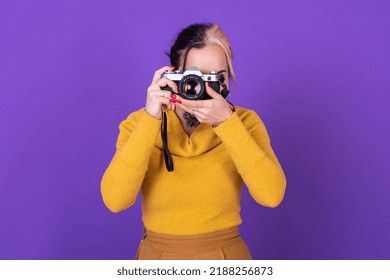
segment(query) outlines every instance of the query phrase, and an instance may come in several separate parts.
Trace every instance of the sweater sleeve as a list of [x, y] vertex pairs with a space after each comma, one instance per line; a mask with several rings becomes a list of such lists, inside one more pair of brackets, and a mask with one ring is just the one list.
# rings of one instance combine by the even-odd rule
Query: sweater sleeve
[[104, 174], [101, 183], [101, 191], [104, 203], [111, 211], [116, 212], [122, 211], [132, 205], [135, 201], [138, 193], [142, 184], [155, 143], [156, 137], [160, 130], [161, 121], [152, 117], [145, 110], [141, 110], [134, 113], [130, 114], [128, 118], [119, 125], [120, 131], [116, 145], [116, 152]]
[[251, 195], [259, 204], [269, 207], [277, 207], [283, 199], [286, 185], [286, 179], [283, 171], [270, 145], [270, 140], [265, 127], [263, 123], [255, 112], [248, 110], [242, 114], [241, 119], [236, 112], [228, 119], [214, 129], [215, 133], [219, 136], [225, 146], [245, 184], [246, 184]]

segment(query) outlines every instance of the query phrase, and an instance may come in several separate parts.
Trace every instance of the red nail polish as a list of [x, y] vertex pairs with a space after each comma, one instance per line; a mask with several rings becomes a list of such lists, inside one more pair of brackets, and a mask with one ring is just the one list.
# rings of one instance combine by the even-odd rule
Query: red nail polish
[[168, 66], [171, 68], [175, 68], [175, 66]]
[[178, 99], [174, 101], [178, 102], [176, 103], [182, 104], [182, 101]]
[[172, 93], [171, 98], [176, 99], [176, 95], [174, 93], [173, 95]]
[[210, 83], [208, 81], [207, 85], [210, 89], [211, 86]]

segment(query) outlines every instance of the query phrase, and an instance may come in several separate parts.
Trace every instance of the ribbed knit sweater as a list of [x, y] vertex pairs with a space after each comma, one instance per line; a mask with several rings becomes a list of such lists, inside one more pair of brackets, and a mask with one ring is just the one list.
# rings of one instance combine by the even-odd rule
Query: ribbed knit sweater
[[269, 137], [262, 121], [255, 112], [247, 109], [236, 107], [236, 111], [225, 121], [216, 127], [201, 123], [190, 136], [186, 134], [176, 113], [172, 111], [167, 111], [168, 127], [168, 142], [175, 168], [173, 172], [168, 172], [165, 167], [162, 141], [160, 135], [161, 120], [155, 119], [142, 109], [131, 114], [119, 125], [120, 131], [116, 146], [116, 152], [102, 179], [101, 190], [104, 202], [109, 209], [114, 212], [122, 211], [133, 204], [140, 190], [142, 194], [142, 218], [146, 228], [159, 233], [183, 235], [206, 233], [227, 228], [241, 224], [240, 209], [241, 188], [244, 182], [255, 201], [267, 207], [277, 207], [283, 199], [286, 183], [285, 175], [271, 147]]

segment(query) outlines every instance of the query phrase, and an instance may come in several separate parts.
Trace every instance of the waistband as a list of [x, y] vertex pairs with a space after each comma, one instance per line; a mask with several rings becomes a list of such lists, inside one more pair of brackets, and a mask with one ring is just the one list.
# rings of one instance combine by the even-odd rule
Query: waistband
[[145, 229], [145, 234], [144, 239], [153, 244], [157, 246], [166, 248], [175, 249], [182, 249], [183, 245], [187, 250], [195, 250], [199, 248], [206, 248], [217, 247], [228, 244], [240, 238], [239, 227], [235, 226], [233, 227], [213, 232], [191, 235], [174, 235], [158, 233]]

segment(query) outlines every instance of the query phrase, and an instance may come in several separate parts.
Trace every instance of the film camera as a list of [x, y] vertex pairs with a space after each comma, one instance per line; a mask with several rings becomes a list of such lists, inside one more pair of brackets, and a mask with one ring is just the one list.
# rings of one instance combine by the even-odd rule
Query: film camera
[[[183, 72], [178, 70], [175, 71], [169, 70], [164, 73], [164, 77], [165, 77], [173, 81], [178, 85], [179, 95], [185, 99], [193, 100], [197, 100], [212, 99], [206, 92], [205, 85], [206, 82], [210, 83], [211, 88], [215, 91], [219, 93], [225, 98], [228, 94], [227, 86], [224, 83], [224, 75], [220, 72], [211, 71], [209, 74], [204, 74], [196, 67], [190, 67]], [[173, 90], [168, 86], [166, 86], [161, 89], [171, 91]], [[220, 90], [222, 85], [222, 91]]]

